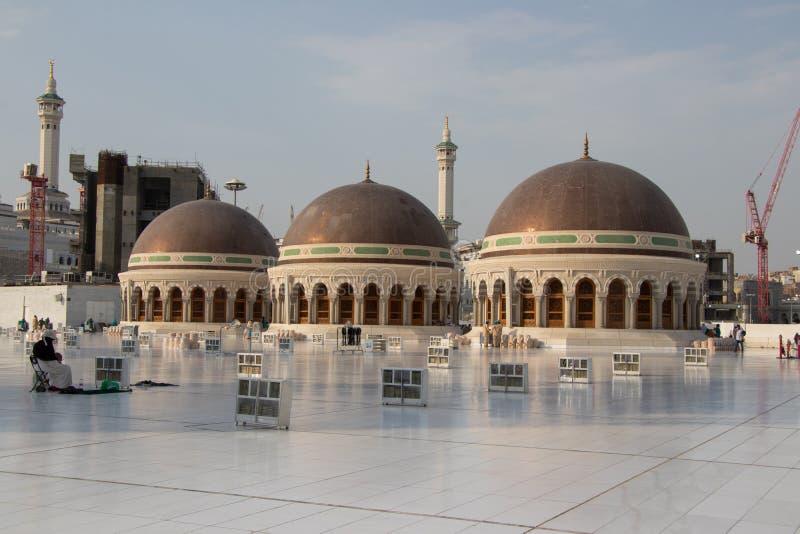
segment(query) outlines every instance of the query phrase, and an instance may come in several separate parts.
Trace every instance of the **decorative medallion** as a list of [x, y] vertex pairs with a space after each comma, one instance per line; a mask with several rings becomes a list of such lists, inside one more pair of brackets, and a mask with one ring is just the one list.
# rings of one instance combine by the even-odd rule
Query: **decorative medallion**
[[589, 243], [593, 240], [592, 239], [591, 235], [587, 234], [581, 234], [580, 237], [580, 242], [583, 243]]

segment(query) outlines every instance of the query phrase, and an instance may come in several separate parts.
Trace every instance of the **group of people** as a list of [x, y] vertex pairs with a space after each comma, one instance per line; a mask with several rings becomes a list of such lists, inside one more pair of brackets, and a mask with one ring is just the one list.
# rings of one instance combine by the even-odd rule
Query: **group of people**
[[342, 346], [359, 346], [361, 341], [361, 334], [362, 332], [360, 327], [353, 327], [351, 323], [348, 321], [345, 326], [341, 328], [342, 342]]
[[[794, 338], [787, 338], [784, 346], [782, 334], [779, 334], [779, 354], [778, 358], [796, 358], [800, 359], [800, 333], [795, 333]], [[794, 341], [794, 346], [797, 352], [795, 356], [792, 356], [791, 352], [792, 348], [792, 341]]]
[[488, 321], [485, 321], [483, 328], [483, 343], [484, 347], [501, 347], [502, 333], [503, 327], [499, 321], [495, 321], [493, 325], [490, 325]]
[[39, 331], [52, 330], [52, 324], [49, 318], [38, 318], [34, 314], [32, 322], [32, 327], [34, 332]]

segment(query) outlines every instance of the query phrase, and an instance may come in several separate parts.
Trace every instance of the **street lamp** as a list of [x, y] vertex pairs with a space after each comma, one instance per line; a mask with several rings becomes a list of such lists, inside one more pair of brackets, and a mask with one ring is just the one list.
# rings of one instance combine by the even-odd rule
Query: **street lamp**
[[234, 177], [233, 179], [225, 183], [224, 186], [227, 189], [234, 192], [234, 205], [237, 206], [237, 192], [247, 188], [247, 184], [241, 181]]

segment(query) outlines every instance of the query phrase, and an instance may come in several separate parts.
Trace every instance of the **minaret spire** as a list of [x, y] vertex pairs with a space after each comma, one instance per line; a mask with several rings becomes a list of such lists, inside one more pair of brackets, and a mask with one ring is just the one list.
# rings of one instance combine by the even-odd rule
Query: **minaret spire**
[[38, 108], [38, 116], [40, 120], [40, 149], [39, 168], [42, 175], [48, 179], [48, 188], [59, 189], [59, 156], [60, 134], [60, 123], [63, 116], [63, 106], [66, 102], [58, 96], [56, 89], [56, 81], [54, 77], [54, 60], [49, 60], [49, 76], [46, 83], [45, 93], [37, 98]]
[[458, 229], [460, 222], [454, 220], [453, 215], [454, 164], [458, 147], [451, 141], [451, 132], [449, 126], [449, 118], [446, 114], [444, 128], [442, 134], [442, 141], [436, 147], [437, 155], [439, 184], [438, 217], [451, 245], [455, 244], [458, 240]]
[[366, 162], [365, 180], [364, 178], [363, 182], [366, 183], [375, 183], [371, 180], [370, 175], [370, 164], [368, 159]]

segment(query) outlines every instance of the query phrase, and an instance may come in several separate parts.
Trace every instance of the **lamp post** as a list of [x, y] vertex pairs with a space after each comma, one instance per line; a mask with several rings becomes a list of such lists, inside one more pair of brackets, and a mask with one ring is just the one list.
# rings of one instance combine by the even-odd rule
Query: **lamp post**
[[237, 206], [237, 192], [247, 188], [247, 184], [241, 181], [234, 177], [233, 179], [225, 183], [224, 187], [229, 190], [234, 192], [234, 205]]

